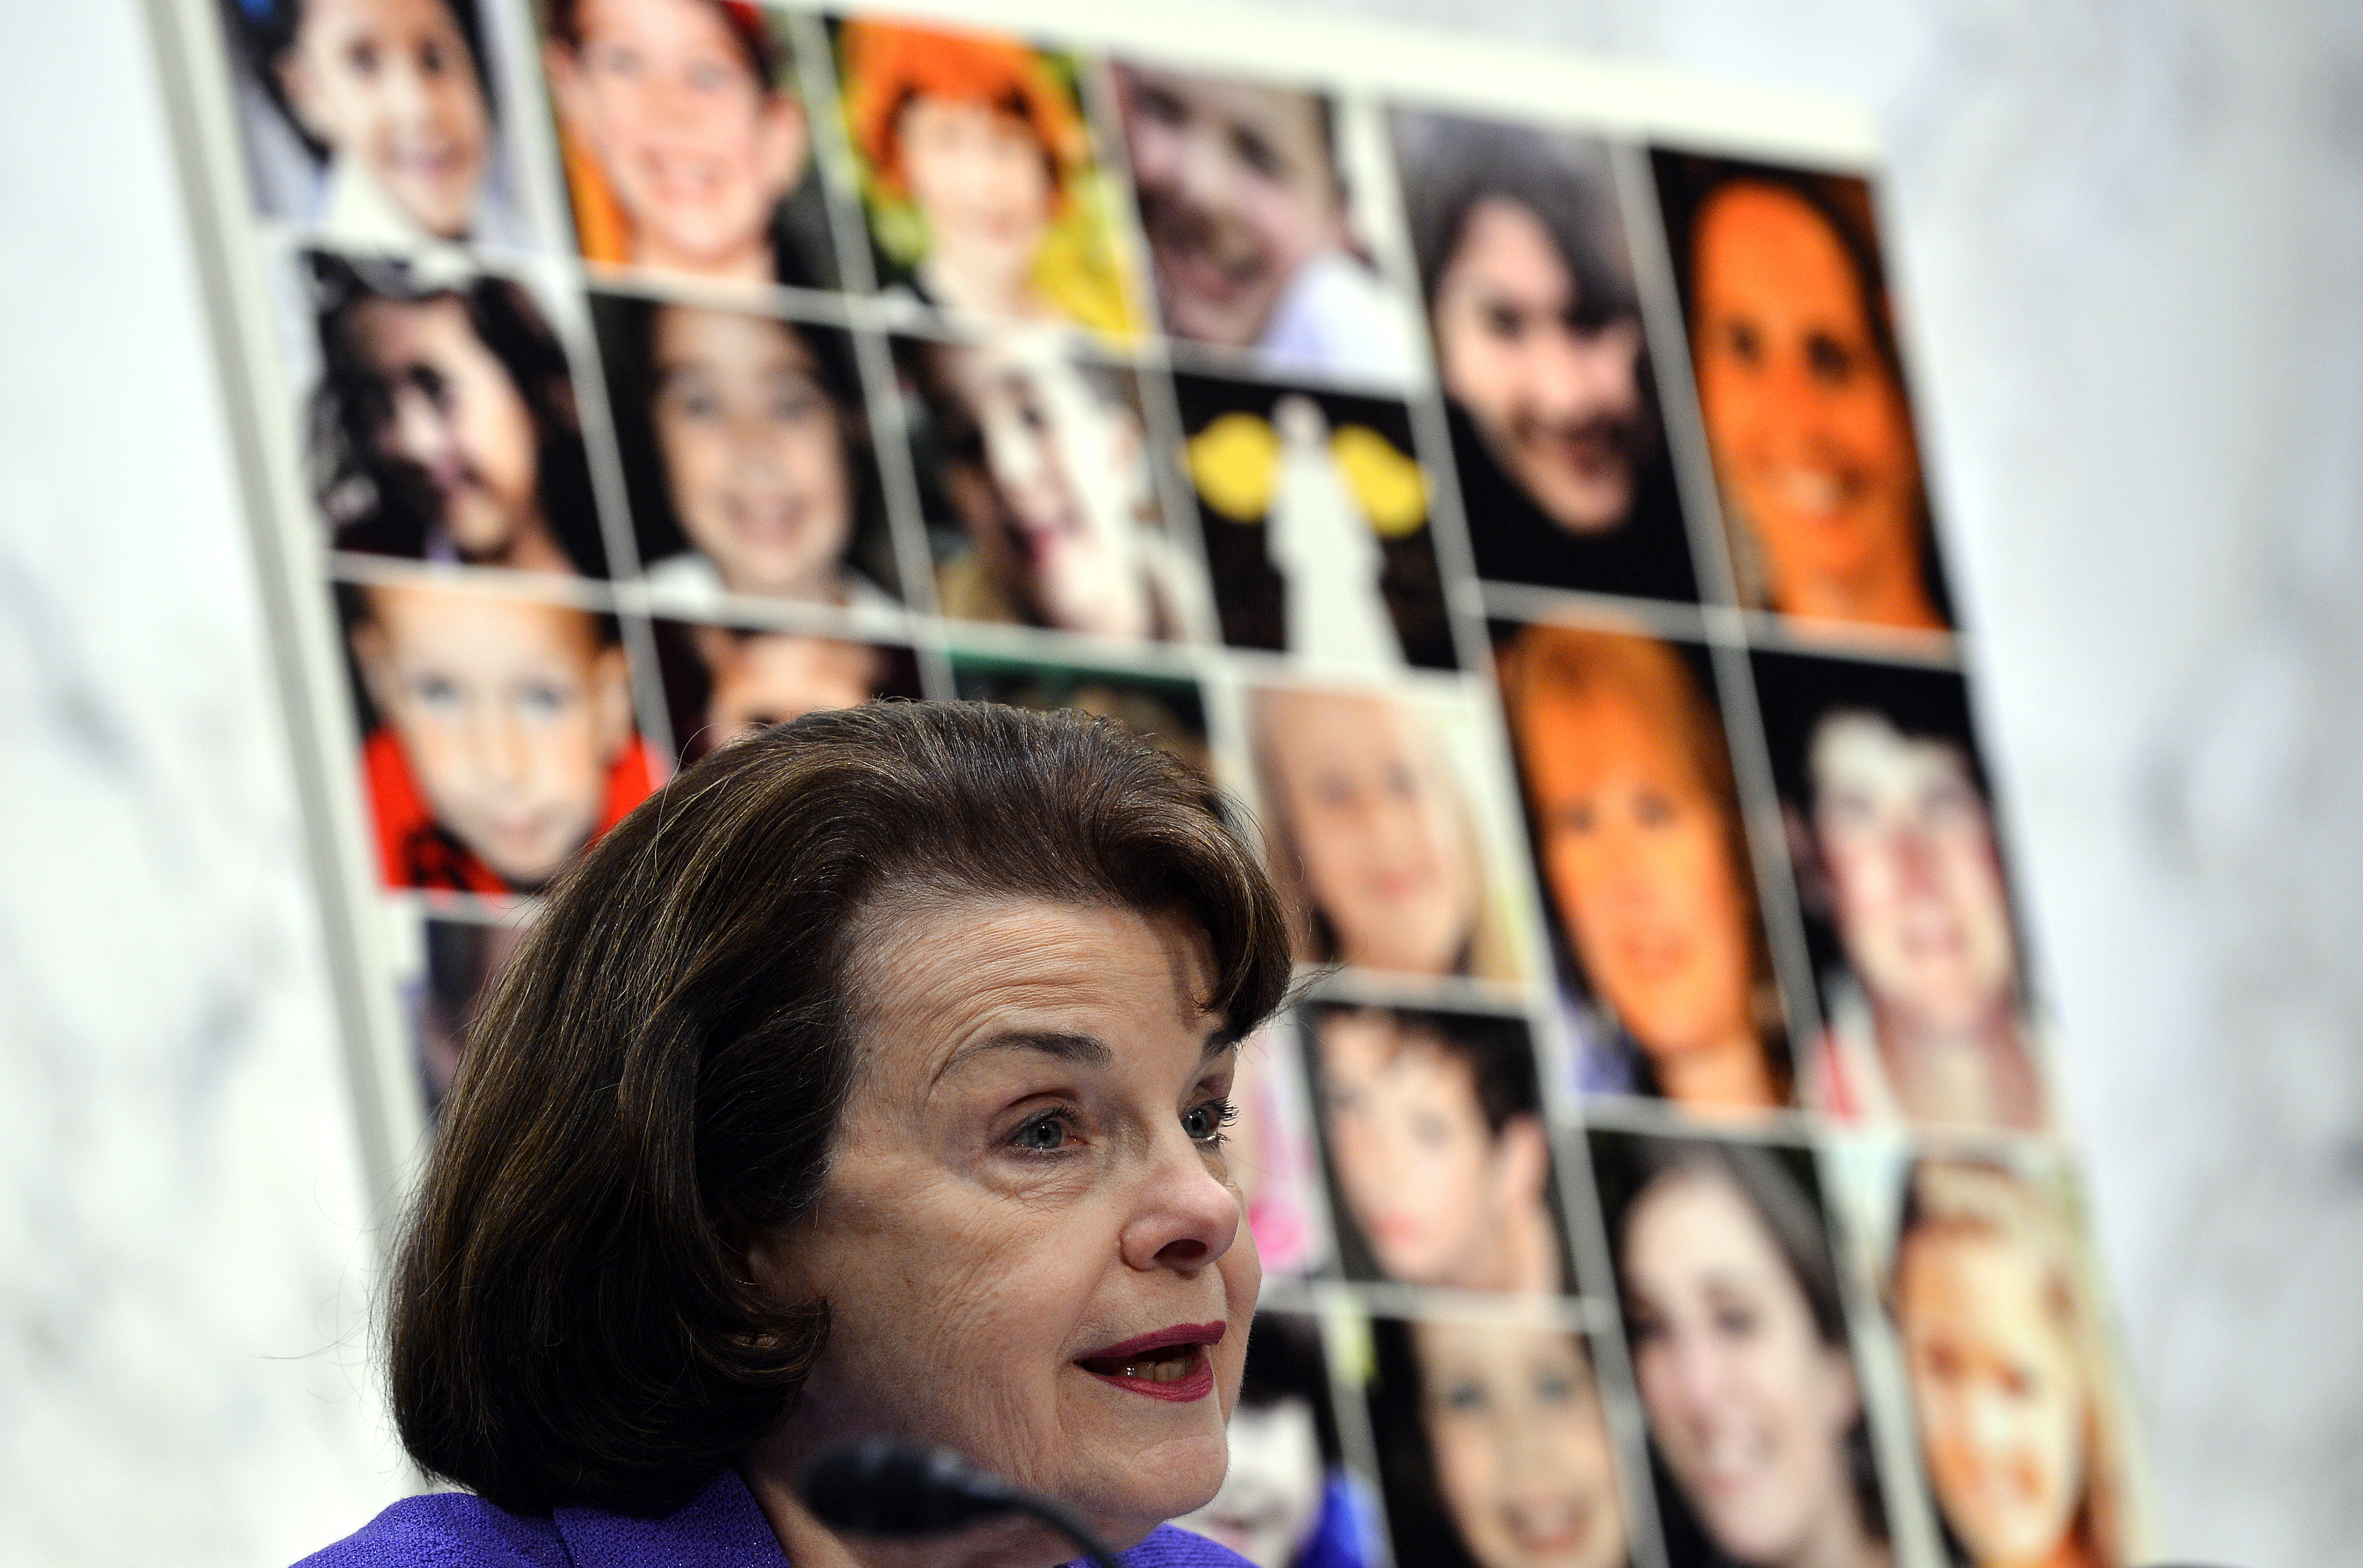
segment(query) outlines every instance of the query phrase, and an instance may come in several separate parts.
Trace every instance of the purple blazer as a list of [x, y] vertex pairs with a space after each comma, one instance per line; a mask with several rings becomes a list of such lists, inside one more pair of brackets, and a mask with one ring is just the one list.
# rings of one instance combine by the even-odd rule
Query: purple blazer
[[[581, 1507], [560, 1507], [549, 1518], [514, 1516], [469, 1493], [438, 1493], [410, 1497], [392, 1505], [357, 1532], [305, 1559], [295, 1568], [790, 1568], [777, 1537], [738, 1474], [727, 1469], [681, 1509], [660, 1518], [642, 1519]], [[1246, 1560], [1216, 1542], [1165, 1524], [1120, 1559], [1125, 1568], [1251, 1568]]]

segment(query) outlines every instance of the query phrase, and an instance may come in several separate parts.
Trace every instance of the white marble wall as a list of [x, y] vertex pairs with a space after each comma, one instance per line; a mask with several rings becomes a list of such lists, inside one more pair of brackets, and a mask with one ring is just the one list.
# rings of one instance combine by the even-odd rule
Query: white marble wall
[[[2247, 1568], [2363, 1562], [2363, 966], [2346, 952], [2363, 930], [2363, 10], [2327, 0], [1365, 0], [1341, 7], [1861, 96], [1879, 108], [1892, 146], [1902, 264], [1968, 608], [1983, 635], [1981, 691], [2069, 1034], [2069, 1069], [2176, 1552]], [[186, 248], [134, 0], [13, 6], [0, 71], [0, 1533], [12, 1563], [283, 1562], [354, 1524], [401, 1485], [369, 1387], [358, 1167], [238, 520]]]
[[0, 1559], [17, 1565], [283, 1563], [353, 1528], [402, 1485], [370, 1386], [363, 1316], [372, 1248], [362, 1229], [358, 1158], [298, 837], [293, 779], [266, 678], [259, 611], [229, 475], [220, 408], [139, 16], [132, 0], [9, 7], [0, 59]]

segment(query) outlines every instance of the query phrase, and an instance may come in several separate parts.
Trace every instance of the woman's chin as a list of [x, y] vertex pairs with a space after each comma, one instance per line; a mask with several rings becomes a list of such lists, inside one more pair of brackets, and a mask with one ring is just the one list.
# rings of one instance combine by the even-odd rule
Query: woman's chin
[[[1071, 1482], [1064, 1499], [1096, 1518], [1119, 1550], [1126, 1550], [1161, 1523], [1194, 1512], [1211, 1501], [1221, 1486], [1228, 1459], [1227, 1445], [1217, 1424], [1208, 1433], [1146, 1444], [1119, 1433], [1109, 1433], [1101, 1443], [1078, 1433], [1071, 1461]], [[1107, 1460], [1096, 1464], [1091, 1453], [1095, 1447]]]

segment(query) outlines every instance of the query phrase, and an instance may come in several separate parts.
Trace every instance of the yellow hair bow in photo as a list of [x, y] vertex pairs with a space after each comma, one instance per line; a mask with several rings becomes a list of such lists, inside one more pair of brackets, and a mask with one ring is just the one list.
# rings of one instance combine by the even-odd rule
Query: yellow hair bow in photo
[[[1193, 483], [1205, 504], [1235, 522], [1254, 525], [1268, 514], [1279, 482], [1281, 439], [1268, 418], [1237, 411], [1218, 416], [1187, 444], [1187, 466]], [[1417, 462], [1376, 431], [1360, 425], [1344, 425], [1330, 434], [1327, 451], [1341, 479], [1372, 531], [1385, 538], [1402, 537], [1417, 530], [1428, 517], [1430, 481]]]

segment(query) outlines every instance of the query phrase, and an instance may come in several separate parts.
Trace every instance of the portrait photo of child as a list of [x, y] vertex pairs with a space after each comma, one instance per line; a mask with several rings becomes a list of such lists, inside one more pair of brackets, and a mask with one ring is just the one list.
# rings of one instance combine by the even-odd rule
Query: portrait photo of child
[[1269, 370], [1401, 385], [1415, 368], [1406, 304], [1380, 273], [1368, 234], [1360, 233], [1345, 142], [1347, 106], [1329, 94], [1310, 89], [1202, 73], [1127, 59], [1114, 69], [1138, 211], [1164, 329], [1172, 337], [1254, 357]]
[[855, 706], [885, 695], [916, 700], [922, 694], [915, 656], [908, 647], [855, 641], [815, 633], [712, 624], [657, 621], [652, 629], [679, 764], [684, 768], [716, 749], [809, 712]]
[[1317, 1117], [1326, 1152], [1340, 1253], [1348, 1275], [1455, 1291], [1548, 1296], [1572, 1292], [1573, 1277], [1559, 1217], [1535, 1054], [1522, 1019], [1321, 1001], [1300, 1013]]
[[812, 154], [812, 130], [784, 19], [747, 0], [542, 0], [543, 56], [581, 254], [590, 261], [713, 282], [832, 289], [839, 281], [826, 204]]
[[1096, 358], [1068, 334], [1037, 327], [1000, 327], [959, 339], [897, 338], [895, 348], [934, 560], [938, 607], [949, 619], [1038, 627], [1115, 641], [1204, 641], [1215, 634], [1212, 599], [1193, 554], [1166, 519], [1137, 374], [1130, 367]]
[[532, 599], [446, 580], [341, 585], [338, 594], [355, 679], [363, 696], [361, 767], [374, 822], [383, 879], [390, 887], [505, 898], [540, 889], [586, 845], [620, 821], [667, 772], [637, 732], [626, 653], [614, 620], [568, 603]]
[[402, 249], [440, 241], [519, 247], [533, 241], [519, 204], [501, 126], [490, 33], [477, 0], [220, 0], [232, 49], [249, 182], [261, 214], [295, 224], [343, 245]]
[[303, 259], [318, 371], [305, 417], [312, 488], [336, 550], [515, 571], [604, 579], [609, 564], [567, 349], [528, 286], [511, 276], [312, 250]]
[[890, 299], [959, 315], [1073, 326], [1110, 338], [1127, 339], [1139, 332], [1137, 293], [1080, 88], [1082, 65], [1074, 56], [1041, 50], [1013, 36], [931, 28], [877, 17], [844, 22], [838, 36], [841, 97], [882, 286]]
[[609, 384], [609, 403], [646, 584], [665, 612], [711, 614], [729, 597], [750, 597], [874, 613], [898, 611], [899, 580], [852, 338], [844, 330], [764, 313], [602, 293], [591, 303]]

